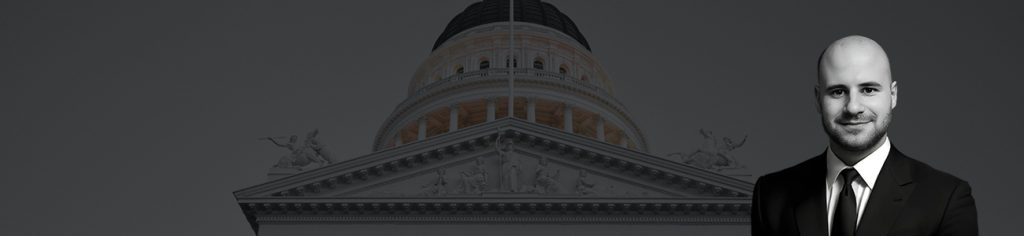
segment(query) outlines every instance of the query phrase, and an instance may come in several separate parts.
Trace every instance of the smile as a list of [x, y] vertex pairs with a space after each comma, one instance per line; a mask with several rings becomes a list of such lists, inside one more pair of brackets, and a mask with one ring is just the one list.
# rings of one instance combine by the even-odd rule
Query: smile
[[874, 121], [873, 119], [869, 120], [838, 120], [834, 122], [836, 123], [843, 126], [856, 126], [870, 123]]

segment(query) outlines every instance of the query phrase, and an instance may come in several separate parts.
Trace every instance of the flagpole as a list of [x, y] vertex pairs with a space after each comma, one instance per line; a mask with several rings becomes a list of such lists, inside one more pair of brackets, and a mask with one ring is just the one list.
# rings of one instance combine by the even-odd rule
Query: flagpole
[[508, 118], [514, 118], [514, 69], [517, 61], [514, 56], [514, 14], [514, 0], [509, 0], [509, 32], [510, 36], [509, 47], [509, 63], [508, 61], [509, 69], [509, 78], [508, 82], [509, 86], [508, 107]]

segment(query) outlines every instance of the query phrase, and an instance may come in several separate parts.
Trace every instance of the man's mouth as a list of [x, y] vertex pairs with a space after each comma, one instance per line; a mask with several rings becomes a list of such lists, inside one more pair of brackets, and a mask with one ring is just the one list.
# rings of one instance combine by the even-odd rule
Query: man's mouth
[[855, 134], [859, 133], [865, 129], [866, 129], [870, 121], [837, 121], [836, 123], [838, 124], [840, 128], [846, 132], [853, 134]]
[[874, 121], [874, 119], [851, 119], [850, 120], [844, 119], [837, 119], [835, 122], [840, 125], [845, 126], [856, 126], [870, 123]]

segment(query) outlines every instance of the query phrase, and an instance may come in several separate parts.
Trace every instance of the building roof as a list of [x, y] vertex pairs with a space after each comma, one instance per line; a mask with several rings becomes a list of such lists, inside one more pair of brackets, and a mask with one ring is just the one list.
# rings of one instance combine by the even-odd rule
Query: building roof
[[[590, 138], [559, 131], [543, 125], [515, 118], [505, 118], [458, 130], [452, 133], [308, 170], [235, 191], [234, 196], [253, 229], [258, 231], [261, 225], [285, 222], [292, 224], [343, 223], [370, 224], [617, 224], [625, 222], [632, 224], [749, 224], [753, 183], [724, 174], [660, 158]], [[506, 175], [502, 170], [505, 158], [517, 159], [523, 175]], [[535, 173], [550, 177], [549, 185], [539, 184]], [[514, 140], [507, 143], [506, 155], [497, 149], [502, 140]], [[499, 178], [515, 178], [519, 183], [504, 182]], [[473, 174], [481, 174], [485, 177], [471, 182]]]
[[[533, 23], [552, 28], [562, 32], [573, 38], [588, 50], [592, 50], [586, 39], [571, 19], [551, 4], [537, 0], [516, 0], [514, 6], [514, 21]], [[484, 0], [472, 4], [450, 21], [443, 32], [439, 36], [431, 50], [435, 50], [446, 41], [457, 34], [477, 26], [498, 22], [508, 21], [508, 0]]]

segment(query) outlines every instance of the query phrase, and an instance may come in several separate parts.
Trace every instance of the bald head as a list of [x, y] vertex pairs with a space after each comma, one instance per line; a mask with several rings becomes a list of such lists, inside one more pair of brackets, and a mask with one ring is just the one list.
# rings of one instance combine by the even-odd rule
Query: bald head
[[832, 43], [822, 54], [819, 60], [819, 74], [818, 85], [814, 89], [824, 127], [830, 138], [830, 149], [846, 164], [852, 166], [883, 144], [892, 115], [892, 111], [896, 105], [898, 87], [891, 77], [889, 61], [886, 54], [879, 44], [869, 38], [854, 35], [842, 38]]
[[891, 82], [890, 64], [885, 52], [879, 44], [873, 40], [864, 36], [852, 35], [840, 39], [832, 43], [822, 54], [819, 60], [819, 78], [818, 80], [819, 86], [826, 78], [835, 76], [850, 77], [872, 77], [884, 79], [884, 81]]

